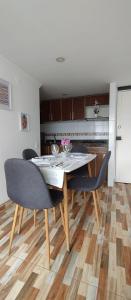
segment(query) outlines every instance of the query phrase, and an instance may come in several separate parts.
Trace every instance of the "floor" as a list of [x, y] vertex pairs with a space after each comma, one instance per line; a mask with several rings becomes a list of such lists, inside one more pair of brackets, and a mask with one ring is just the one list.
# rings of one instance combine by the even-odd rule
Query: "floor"
[[131, 299], [131, 202], [131, 185], [127, 184], [116, 184], [113, 189], [104, 187], [101, 193], [101, 202], [102, 212], [101, 225], [98, 232], [95, 220], [92, 197], [87, 194], [87, 202], [84, 201], [82, 194], [76, 194], [74, 207], [70, 211], [71, 252], [67, 254], [63, 228], [61, 222], [59, 210], [57, 210], [57, 222], [55, 223], [52, 218], [53, 214], [50, 211], [50, 228], [51, 250], [51, 269], [49, 272], [46, 267], [46, 249], [43, 211], [37, 214], [37, 224], [34, 228], [32, 212], [25, 210], [23, 227], [20, 236], [16, 233], [13, 244], [12, 253], [8, 257], [8, 248], [9, 234], [11, 226], [14, 206], [11, 202], [7, 203], [5, 208], [0, 207], [0, 300], [9, 300], [60, 299], [82, 300], [86, 299], [93, 300], [97, 299], [104, 300], [114, 300]]

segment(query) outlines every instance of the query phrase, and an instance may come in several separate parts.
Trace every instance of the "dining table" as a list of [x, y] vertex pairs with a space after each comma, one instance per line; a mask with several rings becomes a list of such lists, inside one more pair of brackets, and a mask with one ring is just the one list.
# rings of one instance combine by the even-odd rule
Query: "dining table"
[[63, 190], [64, 200], [63, 198], [64, 210], [65, 234], [66, 236], [67, 251], [70, 251], [70, 239], [69, 224], [68, 203], [68, 187], [67, 185], [69, 174], [79, 168], [85, 165], [87, 165], [87, 169], [89, 166], [89, 171], [91, 175], [91, 173], [90, 162], [96, 158], [96, 154], [75, 153], [60, 153], [56, 155], [46, 155], [34, 158], [31, 159], [32, 162], [38, 166], [44, 178], [46, 183], [50, 186]]

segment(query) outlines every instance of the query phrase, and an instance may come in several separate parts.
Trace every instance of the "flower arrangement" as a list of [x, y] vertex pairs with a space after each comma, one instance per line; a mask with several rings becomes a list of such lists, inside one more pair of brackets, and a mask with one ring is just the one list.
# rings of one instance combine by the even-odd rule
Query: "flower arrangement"
[[61, 144], [62, 146], [67, 145], [71, 144], [70, 143], [70, 139], [65, 138], [61, 140]]
[[67, 153], [71, 151], [72, 147], [72, 144], [70, 143], [70, 139], [65, 138], [61, 140], [61, 144], [63, 148], [63, 152]]

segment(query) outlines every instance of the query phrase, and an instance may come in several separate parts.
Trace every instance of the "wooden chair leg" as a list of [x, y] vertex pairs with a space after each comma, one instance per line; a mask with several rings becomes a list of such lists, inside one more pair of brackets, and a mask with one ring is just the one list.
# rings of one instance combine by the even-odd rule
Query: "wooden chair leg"
[[48, 263], [48, 269], [50, 269], [50, 244], [49, 235], [49, 231], [48, 216], [48, 209], [44, 209], [45, 215], [45, 223], [46, 235], [47, 249]]
[[84, 193], [84, 201], [86, 201], [86, 192], [82, 192]]
[[65, 226], [64, 215], [62, 203], [59, 204], [60, 209], [62, 222], [64, 229], [65, 232]]
[[97, 222], [97, 223], [99, 227], [99, 217], [97, 205], [97, 200], [95, 191], [92, 191], [94, 203], [95, 210]]
[[57, 208], [53, 207], [53, 213], [54, 221], [56, 224], [56, 209]]
[[36, 210], [34, 210], [34, 225], [36, 228]]
[[12, 227], [10, 235], [9, 249], [9, 253], [10, 255], [12, 244], [13, 239], [16, 223], [18, 215], [18, 212], [19, 206], [17, 203], [15, 210], [15, 214], [14, 215]]
[[19, 222], [18, 227], [18, 234], [20, 234], [20, 233], [22, 222], [23, 217], [24, 207], [21, 207], [20, 210]]
[[72, 197], [71, 204], [71, 208], [73, 208], [74, 202], [74, 196], [75, 190], [72, 190]]
[[96, 190], [96, 193], [97, 201], [98, 204], [100, 215], [102, 212], [100, 204], [100, 199], [98, 190]]

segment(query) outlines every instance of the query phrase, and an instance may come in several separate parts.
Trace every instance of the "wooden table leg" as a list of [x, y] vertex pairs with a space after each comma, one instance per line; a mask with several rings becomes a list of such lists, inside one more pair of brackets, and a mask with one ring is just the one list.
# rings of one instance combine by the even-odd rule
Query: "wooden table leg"
[[70, 247], [69, 232], [69, 222], [68, 207], [68, 198], [67, 183], [67, 176], [65, 172], [64, 177], [64, 190], [63, 188], [64, 196], [64, 211], [65, 227], [66, 240], [67, 246], [67, 251], [70, 251]]

